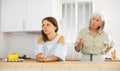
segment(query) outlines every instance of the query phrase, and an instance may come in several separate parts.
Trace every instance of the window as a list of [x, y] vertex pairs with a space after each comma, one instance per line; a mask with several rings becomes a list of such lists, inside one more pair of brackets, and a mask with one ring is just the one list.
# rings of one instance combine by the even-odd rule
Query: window
[[75, 43], [77, 36], [81, 28], [88, 25], [89, 19], [91, 15], [92, 11], [92, 2], [90, 1], [79, 1], [75, 0], [73, 1], [69, 2], [71, 1], [65, 1], [67, 2], [63, 1], [61, 2], [62, 18], [61, 25], [62, 29], [61, 27], [62, 32], [61, 33], [65, 36], [66, 42], [67, 43]]

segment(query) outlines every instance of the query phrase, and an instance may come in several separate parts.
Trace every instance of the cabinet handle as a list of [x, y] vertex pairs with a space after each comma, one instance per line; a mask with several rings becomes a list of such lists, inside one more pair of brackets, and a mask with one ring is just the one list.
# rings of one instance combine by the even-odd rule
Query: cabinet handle
[[23, 31], [25, 28], [25, 20], [23, 20]]

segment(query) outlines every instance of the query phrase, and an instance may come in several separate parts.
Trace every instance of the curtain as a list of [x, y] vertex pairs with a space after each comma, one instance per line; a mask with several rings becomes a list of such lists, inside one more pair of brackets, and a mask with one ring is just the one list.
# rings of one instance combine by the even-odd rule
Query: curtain
[[77, 36], [81, 28], [82, 28], [88, 25], [89, 23], [89, 19], [91, 15], [92, 11], [92, 2], [73, 2], [69, 3], [71, 2], [67, 3], [68, 2], [64, 3], [66, 2], [62, 3], [62, 20], [61, 24], [62, 28], [61, 27], [62, 33], [65, 37], [66, 41], [66, 43], [75, 43]]

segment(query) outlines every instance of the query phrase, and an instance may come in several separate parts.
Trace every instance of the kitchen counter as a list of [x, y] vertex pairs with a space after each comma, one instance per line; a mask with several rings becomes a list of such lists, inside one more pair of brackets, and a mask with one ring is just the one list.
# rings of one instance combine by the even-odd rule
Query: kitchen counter
[[120, 60], [114, 60], [106, 59], [105, 62], [120, 62]]
[[90, 70], [91, 71], [120, 71], [120, 62], [114, 62], [114, 61], [112, 62], [108, 61], [107, 63], [107, 61], [102, 63], [100, 62], [87, 62], [77, 61], [73, 61], [57, 62], [48, 62], [42, 63], [38, 62], [35, 60], [25, 60], [22, 62], [4, 62], [0, 61], [0, 71], [80, 71], [78, 70], [86, 71]]

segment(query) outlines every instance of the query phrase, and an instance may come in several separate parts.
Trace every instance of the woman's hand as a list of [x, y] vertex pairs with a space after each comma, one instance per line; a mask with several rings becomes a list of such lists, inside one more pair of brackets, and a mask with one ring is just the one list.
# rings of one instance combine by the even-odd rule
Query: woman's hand
[[107, 53], [104, 51], [102, 51], [101, 54], [104, 55]]
[[79, 52], [81, 48], [84, 41], [83, 37], [82, 39], [81, 37], [78, 41], [76, 47], [75, 45], [75, 49], [78, 53]]
[[81, 38], [79, 39], [77, 44], [80, 45], [82, 45], [84, 41], [84, 40], [85, 39]]
[[36, 58], [38, 62], [47, 62], [47, 57], [42, 53], [41, 53], [37, 55]]

